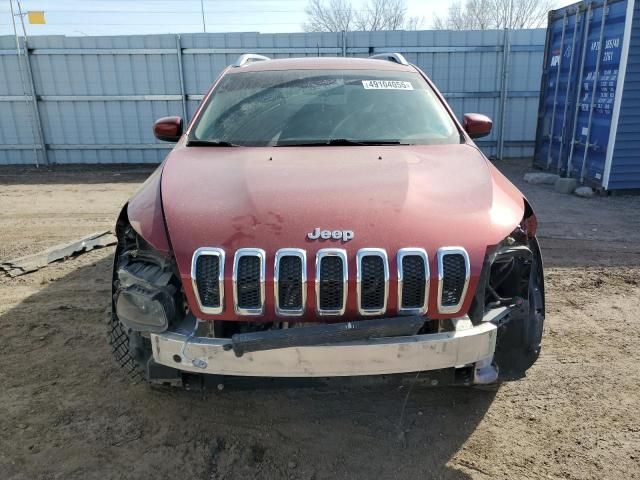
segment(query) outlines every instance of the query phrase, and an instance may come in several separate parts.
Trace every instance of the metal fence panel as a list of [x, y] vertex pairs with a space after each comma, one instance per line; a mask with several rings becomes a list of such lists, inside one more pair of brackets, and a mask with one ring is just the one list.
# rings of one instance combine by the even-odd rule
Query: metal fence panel
[[520, 30], [507, 33], [500, 31], [394, 31], [372, 32], [265, 34], [253, 33], [230, 33], [88, 37], [42, 36], [29, 38], [29, 57], [39, 113], [35, 119], [28, 79], [21, 85], [14, 37], [0, 37], [0, 164], [35, 163], [34, 146], [42, 159], [37, 121], [41, 122], [48, 160], [52, 163], [154, 163], [162, 160], [171, 146], [157, 141], [152, 135], [151, 125], [156, 118], [167, 115], [192, 116], [202, 98], [221, 71], [242, 53], [253, 52], [276, 58], [307, 56], [368, 56], [375, 53], [399, 51], [429, 75], [446, 97], [459, 117], [466, 112], [481, 112], [493, 117], [495, 126], [492, 135], [477, 142], [489, 156], [498, 154], [503, 144], [502, 156], [528, 156], [532, 155], [545, 34], [545, 30]]
[[29, 100], [25, 98], [25, 87], [20, 79], [18, 64], [18, 58], [15, 54], [15, 37], [0, 37], [0, 51], [10, 52], [14, 54], [0, 55], [0, 164], [14, 164], [33, 163], [34, 159], [33, 145], [37, 143], [35, 139], [31, 116], [32, 114]]

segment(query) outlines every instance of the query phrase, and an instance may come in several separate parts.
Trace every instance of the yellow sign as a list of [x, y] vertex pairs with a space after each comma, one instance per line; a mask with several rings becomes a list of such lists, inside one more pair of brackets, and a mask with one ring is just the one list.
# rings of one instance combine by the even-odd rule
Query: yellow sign
[[46, 23], [45, 19], [45, 15], [44, 11], [28, 11], [27, 14], [29, 23], [32, 24], [44, 24]]

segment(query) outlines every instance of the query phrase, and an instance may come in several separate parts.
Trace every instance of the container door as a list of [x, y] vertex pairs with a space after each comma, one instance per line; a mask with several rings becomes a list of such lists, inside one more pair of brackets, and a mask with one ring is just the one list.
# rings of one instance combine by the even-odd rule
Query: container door
[[534, 164], [547, 170], [556, 171], [565, 169], [572, 121], [575, 108], [575, 77], [579, 64], [585, 12], [581, 4], [556, 11], [550, 15], [543, 75]]
[[597, 187], [601, 185], [604, 169], [619, 67], [625, 26], [626, 0], [592, 2], [583, 46], [584, 56], [583, 64], [579, 70], [576, 83], [578, 84], [576, 116], [573, 127], [573, 140], [568, 157], [568, 175], [577, 178], [586, 183]]

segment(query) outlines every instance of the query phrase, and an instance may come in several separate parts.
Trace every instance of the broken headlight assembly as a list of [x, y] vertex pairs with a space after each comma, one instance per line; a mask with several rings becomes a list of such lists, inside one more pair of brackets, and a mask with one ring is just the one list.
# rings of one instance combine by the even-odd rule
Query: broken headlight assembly
[[506, 310], [506, 315], [499, 315], [496, 351], [494, 361], [499, 367], [501, 378], [518, 377], [533, 364], [539, 353], [544, 319], [544, 290], [542, 261], [536, 236], [537, 220], [527, 204], [523, 220], [514, 230], [497, 245], [487, 251], [478, 285], [469, 313], [470, 318], [477, 324], [491, 311]]
[[[127, 327], [135, 331], [142, 331], [158, 333], [165, 331], [175, 316], [174, 288], [169, 284], [163, 285], [154, 282], [155, 278], [151, 276], [151, 281], [143, 276], [136, 276], [135, 273], [140, 273], [143, 268], [150, 265], [134, 261], [125, 267], [118, 269], [118, 288], [115, 303], [116, 314], [122, 323]], [[146, 273], [155, 268], [145, 268]]]
[[514, 230], [497, 245], [488, 251], [485, 259], [476, 295], [474, 308], [478, 309], [482, 308], [482, 314], [493, 308], [520, 306], [529, 299], [531, 285], [537, 283], [538, 269], [540, 277], [542, 268], [540, 254], [536, 238], [537, 220], [530, 207], [526, 205], [524, 217]]
[[515, 306], [519, 305], [528, 298], [528, 289], [530, 281], [533, 253], [529, 245], [528, 236], [520, 225], [509, 236], [504, 239], [488, 257], [490, 268], [485, 287], [485, 310], [505, 306]]
[[113, 284], [113, 302], [114, 310], [118, 318], [127, 329], [144, 333], [159, 333], [164, 331], [181, 316], [180, 312], [185, 310], [180, 282], [173, 259], [166, 257], [155, 250], [136, 233], [130, 225], [124, 223], [118, 231], [118, 250], [116, 254]]

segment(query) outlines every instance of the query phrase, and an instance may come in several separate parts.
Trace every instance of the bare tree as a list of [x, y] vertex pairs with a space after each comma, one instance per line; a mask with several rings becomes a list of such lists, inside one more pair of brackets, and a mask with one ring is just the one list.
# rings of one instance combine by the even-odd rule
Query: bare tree
[[508, 28], [512, 29], [533, 28], [544, 26], [546, 22], [547, 13], [554, 5], [554, 0], [467, 0], [463, 2], [459, 0], [450, 6], [448, 13], [445, 17], [435, 17], [432, 28], [438, 29], [459, 30], [479, 30]]
[[406, 6], [404, 0], [370, 0], [365, 6], [363, 10], [356, 15], [356, 29], [364, 31], [393, 30], [402, 28], [406, 14]]
[[512, 28], [519, 29], [546, 26], [547, 16], [548, 12], [554, 7], [555, 1], [551, 0], [520, 0], [516, 1], [510, 0], [494, 0], [498, 6], [495, 11], [510, 12], [508, 16], [504, 15], [501, 22], [497, 28]]
[[352, 30], [375, 31], [381, 30], [416, 29], [422, 25], [423, 19], [416, 17], [407, 17], [406, 0], [368, 0], [360, 10], [355, 10], [350, 0], [309, 0], [306, 10], [308, 20], [304, 27], [305, 31], [317, 32], [322, 31], [334, 32], [343, 30], [348, 31]]
[[305, 10], [308, 20], [304, 25], [304, 30], [310, 32], [331, 32], [348, 31], [352, 30], [355, 23], [355, 14], [349, 0], [310, 0]]
[[413, 16], [407, 18], [404, 28], [406, 30], [417, 30], [423, 28], [425, 21], [424, 17], [417, 16]]
[[452, 4], [449, 8], [448, 15], [444, 18], [435, 16], [433, 27], [436, 29], [463, 30], [483, 30], [491, 28], [494, 16], [493, 5], [496, 0], [467, 0], [464, 4], [459, 1]]

